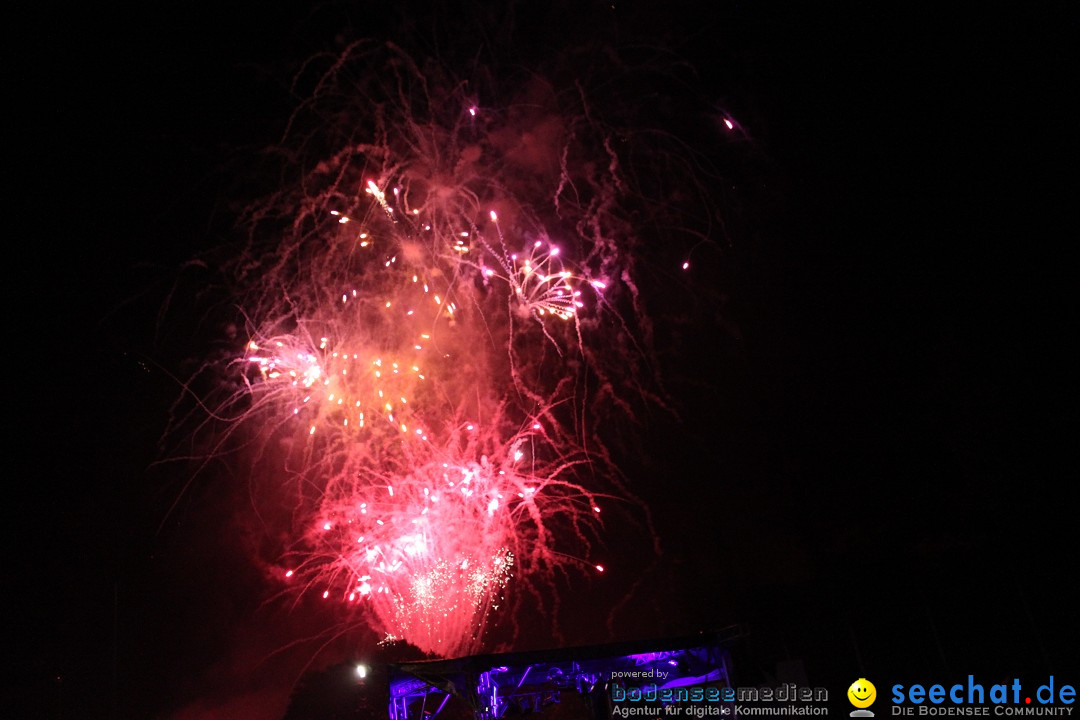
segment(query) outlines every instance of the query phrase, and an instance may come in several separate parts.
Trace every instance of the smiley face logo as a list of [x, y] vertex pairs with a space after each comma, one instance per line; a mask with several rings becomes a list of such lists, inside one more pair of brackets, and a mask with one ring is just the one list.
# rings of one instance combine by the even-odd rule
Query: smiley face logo
[[847, 694], [849, 700], [854, 707], [862, 709], [871, 706], [876, 698], [876, 689], [874, 685], [864, 678], [860, 678], [849, 687]]

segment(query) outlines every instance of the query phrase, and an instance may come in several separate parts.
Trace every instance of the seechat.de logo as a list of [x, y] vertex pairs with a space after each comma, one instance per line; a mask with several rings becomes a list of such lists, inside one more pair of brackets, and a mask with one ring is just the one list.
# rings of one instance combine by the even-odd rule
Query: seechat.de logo
[[1024, 688], [1019, 678], [1014, 677], [1011, 681], [985, 686], [969, 674], [966, 683], [924, 685], [920, 684], [905, 685], [897, 684], [892, 686], [892, 716], [962, 716], [966, 717], [1011, 716], [1071, 716], [1076, 696], [1076, 688], [1050, 675], [1046, 683], [1038, 686], [1033, 693], [1030, 688]]

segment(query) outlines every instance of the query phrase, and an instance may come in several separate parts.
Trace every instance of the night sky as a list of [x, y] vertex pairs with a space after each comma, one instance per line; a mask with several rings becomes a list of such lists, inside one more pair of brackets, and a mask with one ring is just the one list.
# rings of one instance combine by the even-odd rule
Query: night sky
[[[188, 261], [235, 242], [238, 204], [272, 188], [276, 177], [259, 176], [259, 151], [278, 138], [297, 99], [286, 87], [292, 70], [307, 57], [357, 37], [392, 39], [418, 55], [498, 47], [484, 23], [500, 16], [518, 47], [506, 65], [533, 63], [590, 43], [669, 50], [697, 71], [671, 93], [694, 93], [703, 108], [736, 118], [745, 132], [689, 138], [724, 171], [711, 187], [725, 224], [684, 275], [678, 268], [687, 247], [653, 249], [643, 281], [656, 314], [665, 382], [677, 415], [655, 410], [640, 417], [642, 440], [624, 448], [629, 487], [651, 508], [663, 555], [649, 558], [637, 527], [613, 527], [603, 577], [576, 581], [563, 593], [562, 642], [570, 645], [668, 636], [744, 623], [750, 630], [737, 671], [754, 682], [776, 680], [777, 663], [800, 660], [810, 683], [841, 690], [857, 677], [892, 682], [947, 682], [974, 673], [992, 681], [1077, 676], [1075, 350], [1075, 158], [1076, 14], [1067, 3], [959, 9], [870, 3], [791, 9], [744, 3], [517, 3], [512, 17], [490, 9], [474, 19], [444, 3], [410, 14], [403, 5], [327, 2], [276, 7], [73, 7], [8, 20], [18, 38], [6, 51], [9, 194], [7, 248], [8, 383], [16, 392], [8, 414], [4, 514], [4, 671], [0, 716], [16, 718], [277, 718], [301, 673], [359, 657], [372, 638], [359, 630], [324, 648], [312, 640], [331, 620], [307, 607], [263, 603], [274, 588], [248, 558], [249, 532], [237, 516], [248, 489], [225, 465], [164, 464], [159, 442], [182, 379], [221, 331]], [[523, 634], [521, 650], [551, 646], [547, 626]]]

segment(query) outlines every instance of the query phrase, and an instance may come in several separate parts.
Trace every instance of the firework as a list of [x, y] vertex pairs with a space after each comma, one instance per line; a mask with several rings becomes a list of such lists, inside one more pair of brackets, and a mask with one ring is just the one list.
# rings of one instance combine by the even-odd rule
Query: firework
[[[426, 216], [414, 212], [409, 223], [398, 223], [386, 194], [370, 182], [365, 189], [383, 214], [373, 213], [374, 227], [327, 245], [313, 276], [335, 278], [332, 290], [316, 286], [291, 290], [290, 297], [304, 296], [304, 309], [296, 315], [292, 333], [255, 331], [239, 363], [246, 371], [244, 418], [266, 423], [268, 436], [290, 439], [289, 461], [319, 488], [286, 578], [330, 601], [365, 614], [374, 628], [442, 656], [458, 654], [474, 648], [489, 612], [499, 605], [515, 572], [532, 583], [575, 561], [560, 551], [553, 526], [568, 534], [580, 552], [593, 546], [597, 496], [569, 479], [588, 459], [558, 419], [558, 389], [534, 386], [517, 360], [538, 331], [546, 343], [560, 343], [544, 324], [549, 318], [572, 325], [584, 304], [573, 273], [562, 268], [555, 245], [536, 240], [522, 252], [510, 252], [501, 231], [489, 240], [480, 230], [426, 238]], [[382, 249], [344, 259], [344, 244], [363, 251], [378, 241]], [[521, 404], [519, 393], [535, 400]]]
[[[597, 498], [566, 479], [576, 461], [564, 459], [552, 464], [541, 460], [538, 450], [548, 445], [539, 422], [514, 434], [509, 443], [503, 442], [497, 417], [485, 427], [470, 422], [455, 429], [448, 443], [436, 449], [430, 442], [417, 443], [396, 462], [384, 463], [377, 471], [360, 458], [327, 487], [295, 556], [298, 562], [284, 574], [303, 581], [326, 600], [366, 612], [376, 629], [404, 638], [424, 650], [446, 656], [468, 651], [474, 644], [489, 611], [498, 605], [515, 571], [527, 577], [544, 577], [563, 561], [554, 551], [553, 523], [561, 527], [564, 519], [581, 517], [597, 508]], [[590, 543], [584, 527], [577, 528], [584, 543]]]
[[[289, 158], [284, 189], [248, 210], [249, 244], [229, 267], [246, 321], [245, 344], [226, 360], [230, 388], [216, 403], [213, 428], [220, 436], [237, 437], [257, 487], [252, 497], [288, 495], [288, 519], [273, 520], [275, 537], [287, 537], [271, 565], [279, 580], [298, 593], [318, 598], [378, 630], [445, 657], [476, 650], [492, 612], [530, 596], [546, 607], [558, 580], [573, 570], [603, 571], [596, 561], [603, 499], [626, 497], [598, 426], [614, 412], [631, 417], [636, 399], [657, 400], [650, 326], [635, 283], [633, 251], [640, 239], [627, 207], [644, 207], [614, 145], [612, 129], [597, 121], [581, 89], [540, 102], [497, 104], [499, 87], [490, 87], [491, 104], [436, 64], [421, 68], [395, 47], [360, 44], [349, 47], [318, 80], [318, 90], [291, 119], [286, 140], [323, 149], [303, 164]], [[386, 72], [347, 72], [358, 67], [386, 67]]]

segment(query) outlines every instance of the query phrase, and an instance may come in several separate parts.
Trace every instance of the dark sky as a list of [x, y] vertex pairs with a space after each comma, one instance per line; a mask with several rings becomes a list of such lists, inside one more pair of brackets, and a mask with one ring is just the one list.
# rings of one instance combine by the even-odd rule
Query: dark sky
[[[642, 463], [629, 480], [652, 509], [665, 553], [606, 635], [607, 609], [639, 577], [635, 557], [614, 557], [604, 581], [571, 589], [580, 610], [564, 622], [571, 641], [591, 642], [659, 636], [744, 622], [750, 626], [744, 672], [760, 678], [782, 660], [801, 659], [811, 682], [843, 688], [857, 676], [938, 683], [974, 672], [1001, 677], [1076, 676], [1074, 356], [1073, 177], [1076, 15], [1064, 3], [945, 12], [934, 6], [861, 4], [793, 9], [745, 3], [651, 3], [519, 5], [515, 22], [524, 62], [606, 31], [620, 43], [665, 45], [697, 67], [695, 92], [742, 123], [746, 133], [718, 151], [729, 162], [719, 203], [730, 222], [724, 249], [704, 253], [697, 274], [665, 302], [687, 303], [695, 323], [666, 370], [682, 421], [652, 418]], [[295, 100], [283, 88], [290, 66], [345, 37], [389, 37], [423, 51], [465, 22], [446, 6], [410, 15], [400, 8], [338, 2], [307, 8], [58, 8], [8, 23], [19, 39], [6, 52], [8, 182], [15, 187], [8, 231], [9, 383], [17, 393], [6, 423], [8, 501], [4, 503], [4, 717], [272, 717], [306, 663], [345, 660], [347, 640], [322, 657], [315, 642], [275, 654], [291, 640], [317, 633], [326, 618], [261, 605], [267, 586], [245, 557], [243, 532], [229, 509], [243, 499], [223, 470], [188, 481], [193, 469], [153, 466], [184, 361], [210, 331], [197, 320], [161, 312], [185, 261], [230, 239], [234, 196], [266, 186], [267, 178], [232, 176], [279, 133]]]

